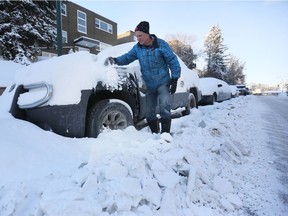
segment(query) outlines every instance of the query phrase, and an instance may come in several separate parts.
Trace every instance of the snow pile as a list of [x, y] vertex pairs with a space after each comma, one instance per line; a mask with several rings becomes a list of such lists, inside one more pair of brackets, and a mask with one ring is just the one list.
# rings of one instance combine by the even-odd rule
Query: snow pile
[[[257, 101], [256, 96], [239, 97], [209, 106], [201, 106], [197, 109], [192, 109], [190, 115], [172, 120], [171, 134], [151, 134], [147, 128], [138, 131], [132, 126], [122, 131], [106, 131], [95, 138], [85, 138], [77, 139], [62, 137], [51, 132], [44, 131], [31, 123], [13, 118], [9, 112], [13, 93], [4, 93], [0, 98], [0, 175], [0, 216], [40, 215], [51, 216], [107, 215], [122, 216], [155, 216], [209, 216], [226, 215], [230, 216], [247, 215], [285, 215], [277, 199], [278, 184], [276, 180], [278, 174], [271, 166], [272, 158], [266, 147], [267, 137], [261, 127], [262, 120], [260, 115], [266, 112], [265, 107]], [[79, 73], [84, 69], [86, 74], [108, 83], [117, 83], [112, 66], [104, 68], [109, 76], [94, 75], [98, 62], [100, 67], [109, 53], [95, 57], [85, 52], [81, 52], [57, 58], [50, 59], [56, 63], [50, 68], [43, 68], [46, 64], [39, 62], [19, 71], [17, 77], [28, 84], [31, 80], [35, 82], [46, 78], [56, 86], [61, 84], [60, 79], [69, 80], [70, 86], [65, 87], [70, 93], [69, 98], [62, 98], [60, 93], [54, 100], [55, 103], [67, 100], [75, 102], [78, 96], [74, 90], [81, 87], [92, 85], [93, 81], [79, 77]], [[55, 70], [62, 70], [55, 79], [50, 81], [46, 73], [56, 73]], [[68, 57], [71, 64], [67, 72], [63, 59]], [[73, 61], [83, 60], [82, 67], [74, 67]], [[38, 72], [28, 73], [27, 68]]]
[[[173, 138], [166, 134], [159, 135], [151, 134], [145, 127], [142, 131], [138, 131], [132, 126], [123, 131], [113, 131], [100, 134], [97, 139], [88, 138], [78, 139], [65, 138], [52, 133], [44, 131], [29, 123], [17, 120], [3, 120], [1, 126], [2, 141], [0, 157], [1, 168], [0, 172], [5, 178], [0, 180], [0, 209], [1, 215], [135, 215], [201, 215], [205, 216], [231, 214], [243, 211], [243, 199], [239, 186], [234, 179], [233, 169], [246, 161], [249, 156], [251, 140], [249, 134], [254, 133], [253, 129], [244, 127], [243, 120], [247, 124], [252, 121], [247, 114], [248, 97], [233, 98], [233, 103], [227, 102], [192, 110], [189, 116], [173, 120], [172, 128]], [[238, 173], [238, 179], [243, 174]], [[249, 135], [243, 137], [243, 133]]]

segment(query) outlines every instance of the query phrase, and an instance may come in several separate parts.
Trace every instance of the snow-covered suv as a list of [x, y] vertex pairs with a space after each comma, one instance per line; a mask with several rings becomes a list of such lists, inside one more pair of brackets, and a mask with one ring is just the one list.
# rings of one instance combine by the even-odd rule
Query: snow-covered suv
[[[118, 56], [130, 50], [135, 43], [134, 42], [112, 47], [102, 51], [97, 56], [86, 52], [79, 52], [49, 59], [35, 63], [18, 72], [16, 80], [15, 88], [10, 90], [9, 94], [15, 94], [10, 111], [14, 117], [32, 122], [44, 129], [49, 130], [61, 135], [69, 137], [97, 137], [99, 133], [106, 129], [123, 129], [130, 125], [134, 125], [138, 129], [142, 128], [146, 113], [145, 98], [146, 88], [141, 76], [139, 62], [135, 61], [129, 65], [125, 66], [104, 66], [105, 59], [109, 56]], [[201, 96], [199, 89], [199, 80], [197, 71], [188, 69], [183, 62], [179, 59], [181, 67], [181, 76], [178, 81], [177, 91], [171, 98], [172, 109], [182, 112], [185, 116], [190, 113], [190, 109], [197, 106]]]

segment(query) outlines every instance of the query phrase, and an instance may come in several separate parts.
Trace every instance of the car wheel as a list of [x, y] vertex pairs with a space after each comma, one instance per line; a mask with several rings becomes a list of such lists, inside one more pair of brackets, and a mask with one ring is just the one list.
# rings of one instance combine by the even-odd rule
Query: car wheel
[[188, 102], [187, 107], [186, 105], [184, 112], [183, 110], [182, 115], [189, 115], [191, 111], [192, 108], [197, 107], [197, 104], [196, 99], [194, 95], [195, 94], [189, 94]]
[[87, 136], [90, 137], [97, 137], [102, 131], [106, 129], [109, 130], [124, 129], [129, 126], [133, 124], [133, 121], [131, 113], [127, 107], [121, 103], [119, 102], [111, 102], [108, 100], [103, 100], [93, 105], [88, 114], [87, 123]]

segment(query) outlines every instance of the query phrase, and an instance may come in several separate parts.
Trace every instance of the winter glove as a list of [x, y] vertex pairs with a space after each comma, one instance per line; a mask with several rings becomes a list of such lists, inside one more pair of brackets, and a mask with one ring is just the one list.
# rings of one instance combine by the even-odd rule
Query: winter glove
[[116, 64], [116, 59], [112, 57], [109, 57], [105, 59], [104, 65], [107, 66], [108, 66], [109, 63], [111, 65]]
[[173, 94], [176, 92], [177, 84], [178, 79], [174, 78], [173, 77], [170, 81], [170, 87], [169, 91], [172, 95]]

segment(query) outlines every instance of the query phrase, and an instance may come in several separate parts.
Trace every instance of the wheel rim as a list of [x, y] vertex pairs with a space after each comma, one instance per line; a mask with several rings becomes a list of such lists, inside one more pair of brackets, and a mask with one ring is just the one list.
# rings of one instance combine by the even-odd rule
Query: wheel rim
[[101, 131], [106, 128], [107, 129], [113, 130], [120, 129], [125, 129], [127, 126], [127, 121], [125, 117], [121, 112], [117, 111], [111, 111], [105, 116], [104, 117], [101, 125], [102, 125]]

